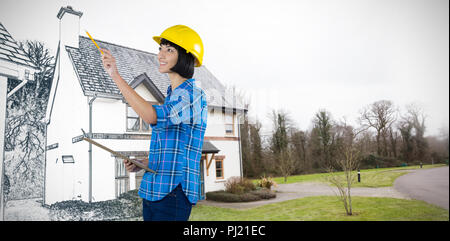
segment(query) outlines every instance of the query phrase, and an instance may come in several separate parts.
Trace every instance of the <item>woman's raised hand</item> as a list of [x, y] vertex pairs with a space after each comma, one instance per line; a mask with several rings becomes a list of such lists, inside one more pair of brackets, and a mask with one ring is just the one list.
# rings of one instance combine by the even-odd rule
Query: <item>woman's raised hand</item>
[[103, 51], [102, 60], [105, 71], [112, 77], [115, 75], [118, 75], [118, 72], [116, 64], [116, 60], [112, 55], [110, 51], [105, 49], [100, 49]]

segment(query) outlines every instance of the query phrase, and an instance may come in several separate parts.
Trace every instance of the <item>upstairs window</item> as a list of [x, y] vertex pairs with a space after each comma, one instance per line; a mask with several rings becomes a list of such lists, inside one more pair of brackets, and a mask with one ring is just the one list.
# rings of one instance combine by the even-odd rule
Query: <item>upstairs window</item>
[[225, 113], [225, 133], [228, 135], [234, 135], [234, 114]]

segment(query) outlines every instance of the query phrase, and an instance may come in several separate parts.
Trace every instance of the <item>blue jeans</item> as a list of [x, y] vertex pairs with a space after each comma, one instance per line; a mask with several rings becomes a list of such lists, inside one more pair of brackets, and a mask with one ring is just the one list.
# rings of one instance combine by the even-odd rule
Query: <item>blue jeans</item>
[[181, 184], [179, 184], [172, 192], [165, 196], [162, 200], [156, 201], [149, 201], [143, 198], [143, 217], [144, 221], [187, 221], [189, 218], [191, 212], [192, 206], [182, 189]]

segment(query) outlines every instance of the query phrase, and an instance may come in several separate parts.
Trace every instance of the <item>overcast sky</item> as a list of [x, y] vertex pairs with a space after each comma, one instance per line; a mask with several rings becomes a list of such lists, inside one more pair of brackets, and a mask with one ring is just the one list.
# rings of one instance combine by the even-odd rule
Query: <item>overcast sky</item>
[[409, 103], [415, 103], [423, 109], [426, 115], [427, 135], [438, 134], [440, 127], [449, 129], [449, 0], [294, 0], [290, 1], [238, 0], [217, 1], [209, 0], [152, 1], [74, 0], [0, 0], [0, 21], [16, 40], [40, 40], [55, 54], [58, 40], [58, 20], [56, 16], [61, 6], [71, 5], [74, 9], [83, 12], [80, 22], [80, 34], [85, 36], [84, 29], [88, 30], [94, 38], [150, 52], [157, 53], [159, 47], [151, 38], [170, 26], [182, 23], [196, 30], [202, 38], [205, 47], [204, 64], [223, 84], [236, 86], [251, 98], [251, 114], [263, 122], [265, 134], [272, 126], [267, 114], [273, 109], [282, 109], [290, 113], [298, 128], [305, 130], [310, 128], [313, 116], [319, 109], [327, 109], [336, 120], [346, 118], [349, 124], [354, 124], [362, 108], [378, 100], [390, 100], [403, 111]]

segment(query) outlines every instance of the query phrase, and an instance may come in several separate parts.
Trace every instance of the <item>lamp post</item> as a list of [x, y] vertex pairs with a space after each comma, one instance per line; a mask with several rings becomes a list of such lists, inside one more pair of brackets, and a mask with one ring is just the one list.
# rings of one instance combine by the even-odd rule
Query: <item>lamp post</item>
[[358, 175], [358, 181], [360, 184], [361, 180], [360, 175], [360, 170], [359, 168], [357, 173]]

